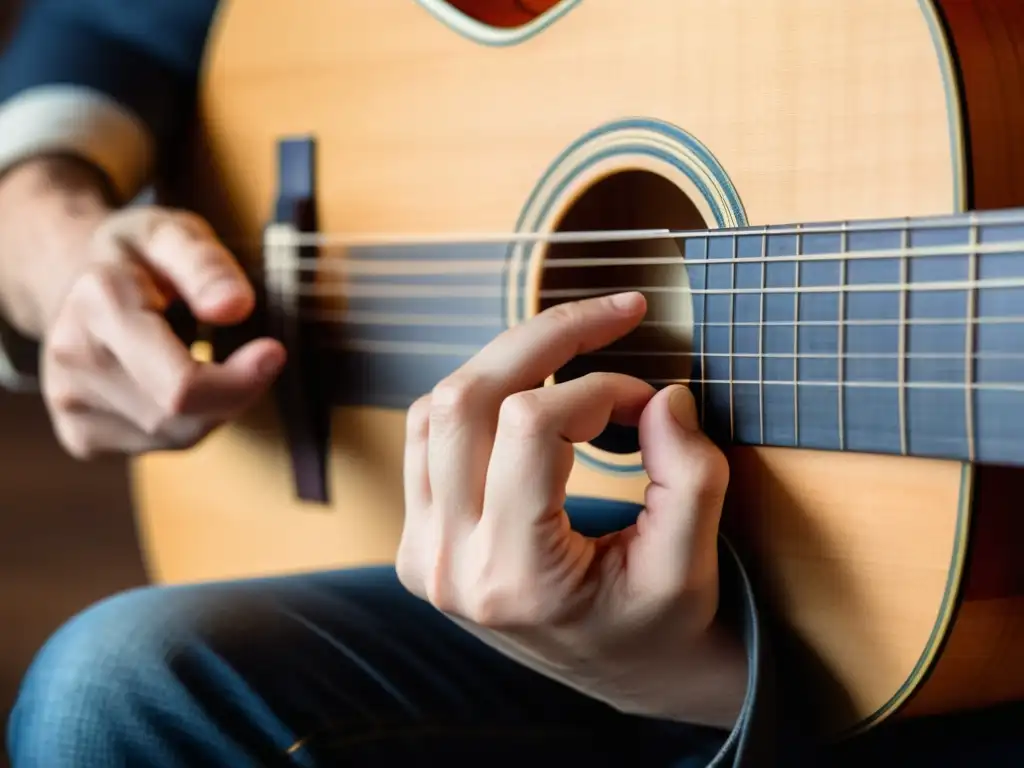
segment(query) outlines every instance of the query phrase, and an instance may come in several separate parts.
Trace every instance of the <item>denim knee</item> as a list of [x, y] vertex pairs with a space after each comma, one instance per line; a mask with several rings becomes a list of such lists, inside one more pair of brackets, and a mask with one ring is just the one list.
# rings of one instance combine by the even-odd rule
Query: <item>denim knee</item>
[[281, 754], [280, 745], [295, 741], [221, 653], [216, 641], [225, 636], [227, 645], [245, 642], [247, 612], [244, 597], [229, 586], [213, 587], [140, 588], [108, 598], [72, 618], [49, 639], [29, 666], [8, 724], [8, 749], [14, 768], [49, 768], [129, 765], [168, 766], [217, 764], [264, 765]]
[[134, 739], [149, 706], [161, 690], [172, 684], [167, 661], [176, 637], [170, 618], [153, 609], [152, 590], [142, 589], [110, 597], [75, 616], [59, 629], [37, 653], [23, 681], [8, 724], [8, 750], [15, 766], [114, 765], [112, 758], [126, 747], [121, 741]]

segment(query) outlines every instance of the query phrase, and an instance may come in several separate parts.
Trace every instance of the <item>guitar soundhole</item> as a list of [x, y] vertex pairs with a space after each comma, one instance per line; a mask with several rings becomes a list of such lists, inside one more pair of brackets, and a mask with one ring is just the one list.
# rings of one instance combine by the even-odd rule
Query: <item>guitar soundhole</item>
[[[642, 325], [626, 337], [598, 352], [578, 357], [556, 373], [555, 381], [565, 381], [597, 371], [618, 372], [642, 378], [659, 389], [672, 381], [687, 380], [691, 374], [691, 355], [693, 347], [693, 313], [686, 270], [678, 244], [670, 238], [597, 243], [556, 243], [547, 250], [545, 260], [601, 260], [600, 265], [584, 264], [545, 268], [541, 282], [541, 294], [564, 289], [589, 289], [596, 295], [632, 288], [644, 290], [649, 308]], [[684, 192], [666, 178], [645, 170], [630, 170], [606, 176], [579, 195], [560, 220], [556, 231], [577, 231], [649, 229], [693, 230], [707, 227], [696, 207]], [[597, 448], [621, 455], [639, 451], [637, 429], [629, 426], [613, 425], [592, 443]], [[542, 308], [568, 299], [541, 299]]]

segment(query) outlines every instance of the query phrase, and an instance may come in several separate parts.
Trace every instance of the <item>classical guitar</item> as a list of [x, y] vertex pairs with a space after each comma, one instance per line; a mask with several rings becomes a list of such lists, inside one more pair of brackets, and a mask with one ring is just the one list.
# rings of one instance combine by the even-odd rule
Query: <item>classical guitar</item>
[[[287, 344], [291, 362], [272, 398], [188, 452], [146, 457], [132, 468], [140, 533], [154, 579], [173, 582], [390, 562], [401, 530], [404, 410], [503, 329], [556, 302], [633, 286], [647, 293], [651, 312], [631, 336], [558, 372], [556, 381], [598, 369], [628, 372], [656, 383], [690, 382], [709, 431], [730, 454], [732, 478], [724, 525], [749, 559], [759, 587], [802, 647], [827, 732], [848, 735], [892, 717], [965, 709], [1024, 695], [1024, 217], [1024, 127], [1024, 5], [1000, 0], [448, 0], [223, 0], [204, 69], [195, 159], [175, 193], [212, 221], [265, 291], [260, 323]], [[634, 433], [620, 427], [579, 448], [570, 493], [639, 504], [645, 484]], [[224, 355], [234, 342], [213, 337], [213, 354]]]

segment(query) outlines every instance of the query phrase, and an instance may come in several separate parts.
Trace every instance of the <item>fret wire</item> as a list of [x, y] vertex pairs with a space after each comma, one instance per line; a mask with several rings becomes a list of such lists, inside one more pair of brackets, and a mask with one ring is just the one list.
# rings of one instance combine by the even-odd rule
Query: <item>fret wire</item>
[[[964, 361], [965, 365], [965, 424], [969, 461], [974, 462], [976, 452], [974, 428], [974, 395], [973, 388], [974, 372], [973, 357], [975, 345], [975, 335], [976, 325], [973, 321], [976, 313], [976, 289], [968, 288], [966, 304], [965, 343]], [[968, 266], [968, 281], [972, 284], [976, 281], [978, 269], [977, 258], [977, 250], [979, 236], [977, 215], [972, 212], [970, 216]]]
[[[898, 374], [897, 378], [898, 386], [897, 394], [900, 437], [900, 449], [901, 455], [907, 455], [908, 436], [907, 431], [907, 393], [905, 385], [906, 375], [906, 356], [907, 328], [906, 324], [908, 291], [902, 290], [899, 295], [899, 325], [897, 358]], [[908, 275], [908, 262], [906, 254], [909, 243], [909, 219], [907, 225], [901, 234], [901, 249], [903, 253], [900, 259], [900, 283], [906, 287]]]
[[[706, 353], [706, 332], [708, 295], [704, 293], [702, 297], [700, 367], [701, 367], [701, 384], [700, 421], [702, 425], [706, 425], [706, 401], [707, 397], [705, 381], [707, 377], [705, 351]], [[706, 290], [708, 286], [708, 259], [710, 251], [709, 246], [709, 240], [705, 239], [704, 244], [703, 267], [703, 286]]]
[[[760, 280], [761, 288], [759, 304], [758, 353], [758, 385], [760, 432], [761, 444], [767, 444], [765, 429], [764, 374], [764, 338], [766, 325], [765, 320], [765, 297], [767, 258], [762, 258], [760, 265]], [[762, 257], [767, 257], [767, 227], [762, 235], [761, 246], [761, 253]]]
[[[794, 263], [795, 268], [793, 277], [794, 281], [793, 310], [793, 349], [794, 353], [793, 366], [793, 409], [794, 445], [799, 447], [799, 359], [797, 354], [799, 347], [799, 304], [801, 276], [799, 257]], [[796, 237], [795, 254], [798, 258], [802, 252], [803, 239], [798, 225]]]
[[[845, 429], [844, 416], [845, 394], [845, 372], [844, 363], [845, 341], [845, 302], [846, 290], [840, 290], [838, 294], [837, 346], [837, 385], [838, 415], [837, 424], [839, 436], [839, 450], [845, 450]], [[848, 231], [844, 220], [840, 235], [840, 253], [845, 253], [848, 247]], [[843, 258], [840, 261], [840, 285], [846, 287], [848, 259]]]
[[[734, 344], [735, 328], [730, 327], [729, 334], [729, 409], [730, 431], [730, 442], [735, 440], [735, 434], [734, 391], [733, 382], [735, 378], [734, 369]], [[732, 288], [736, 289], [736, 259], [738, 255], [738, 238], [734, 235], [731, 242], [731, 255], [730, 272], [731, 278], [730, 283]], [[735, 319], [735, 293], [730, 297], [729, 310], [729, 321], [731, 325]]]

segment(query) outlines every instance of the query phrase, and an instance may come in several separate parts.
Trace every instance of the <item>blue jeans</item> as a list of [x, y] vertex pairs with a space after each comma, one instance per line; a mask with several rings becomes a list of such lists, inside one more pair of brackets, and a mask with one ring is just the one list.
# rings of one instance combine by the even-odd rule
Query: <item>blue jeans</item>
[[[8, 726], [8, 748], [15, 768], [91, 768], [207, 766], [473, 765], [704, 766], [720, 751], [727, 733], [625, 715], [532, 672], [498, 654], [403, 589], [391, 568], [370, 568], [287, 577], [175, 587], [142, 588], [112, 597], [74, 617], [43, 646], [27, 675]], [[1024, 740], [1014, 735], [1020, 716], [982, 742], [968, 742], [956, 753], [947, 724], [868, 745], [851, 764], [878, 763], [903, 748], [902, 765], [1024, 766]], [[580, 529], [609, 530], [628, 522], [620, 511], [577, 509]], [[835, 766], [839, 754], [822, 761]]]

